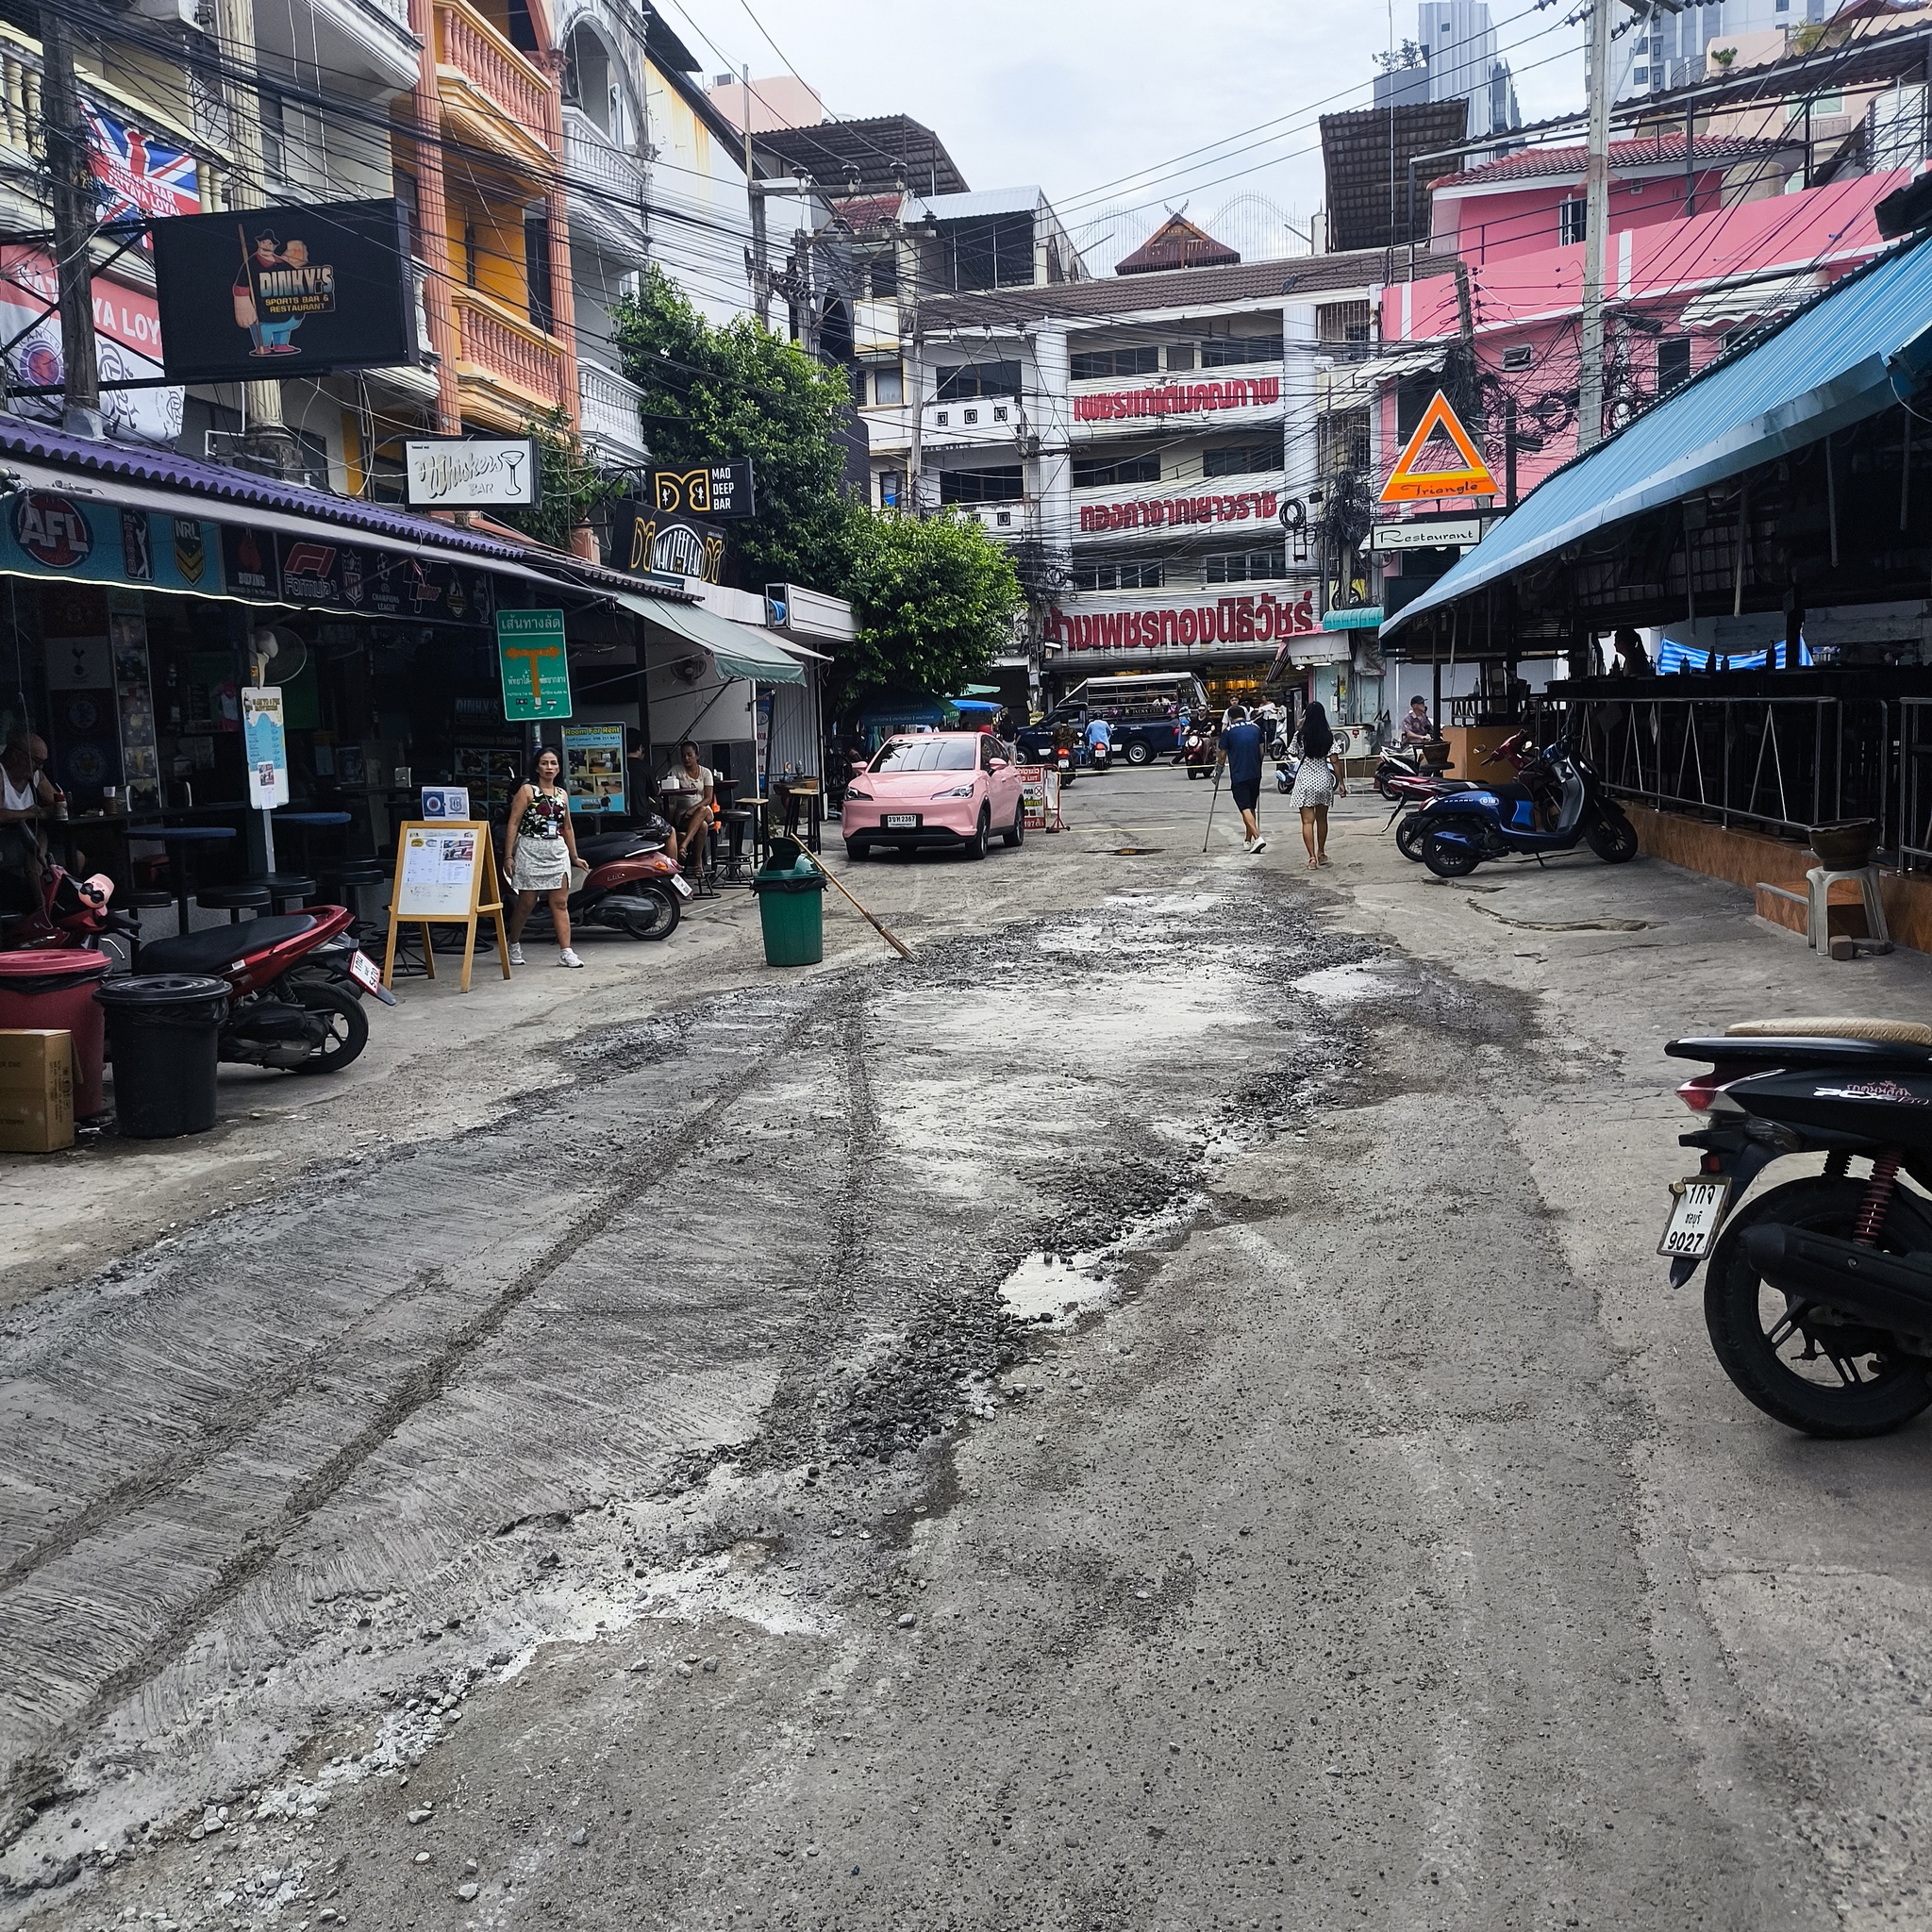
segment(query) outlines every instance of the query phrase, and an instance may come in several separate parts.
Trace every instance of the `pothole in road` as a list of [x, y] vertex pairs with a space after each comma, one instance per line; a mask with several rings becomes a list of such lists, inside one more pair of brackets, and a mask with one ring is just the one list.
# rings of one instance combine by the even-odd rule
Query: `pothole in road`
[[1065, 1256], [1037, 1252], [1024, 1258], [998, 1289], [999, 1295], [1008, 1313], [1017, 1321], [1062, 1325], [1105, 1299], [1109, 1284], [1097, 1269], [1098, 1254]]
[[1329, 1005], [1348, 1005], [1391, 994], [1399, 990], [1393, 974], [1382, 961], [1356, 962], [1323, 969], [1302, 975], [1291, 982], [1293, 990]]

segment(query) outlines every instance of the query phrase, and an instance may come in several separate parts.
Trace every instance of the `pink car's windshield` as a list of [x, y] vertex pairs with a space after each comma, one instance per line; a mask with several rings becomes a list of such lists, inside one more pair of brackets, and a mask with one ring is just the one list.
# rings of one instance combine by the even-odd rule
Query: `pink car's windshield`
[[896, 739], [886, 743], [869, 768], [875, 773], [957, 772], [975, 770], [977, 762], [977, 741], [932, 737]]

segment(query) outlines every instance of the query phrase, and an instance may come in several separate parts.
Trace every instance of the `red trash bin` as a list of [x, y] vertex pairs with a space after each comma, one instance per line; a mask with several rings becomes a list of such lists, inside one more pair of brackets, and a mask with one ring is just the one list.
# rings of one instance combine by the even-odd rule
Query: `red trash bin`
[[103, 1114], [104, 1012], [92, 995], [112, 963], [106, 954], [73, 947], [0, 953], [0, 1029], [65, 1029], [73, 1039], [75, 1119], [87, 1119]]

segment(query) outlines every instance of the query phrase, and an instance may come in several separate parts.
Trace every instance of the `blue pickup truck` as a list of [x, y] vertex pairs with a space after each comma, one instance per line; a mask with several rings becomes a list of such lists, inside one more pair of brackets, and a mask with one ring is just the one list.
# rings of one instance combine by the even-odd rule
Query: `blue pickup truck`
[[1139, 674], [1092, 677], [1073, 688], [1039, 723], [1023, 726], [1016, 737], [1023, 762], [1038, 761], [1053, 748], [1057, 732], [1065, 728], [1083, 741], [1088, 723], [1095, 714], [1105, 717], [1110, 725], [1113, 757], [1134, 766], [1144, 766], [1162, 757], [1179, 756], [1187, 715], [1207, 706], [1207, 692], [1193, 673]]

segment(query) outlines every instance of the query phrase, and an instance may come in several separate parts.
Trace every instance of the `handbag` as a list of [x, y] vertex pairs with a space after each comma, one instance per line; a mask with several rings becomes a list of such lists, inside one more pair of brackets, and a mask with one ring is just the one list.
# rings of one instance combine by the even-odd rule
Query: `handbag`
[[569, 869], [569, 890], [574, 894], [582, 891], [589, 877], [591, 869], [588, 865], [581, 863], [573, 863]]

